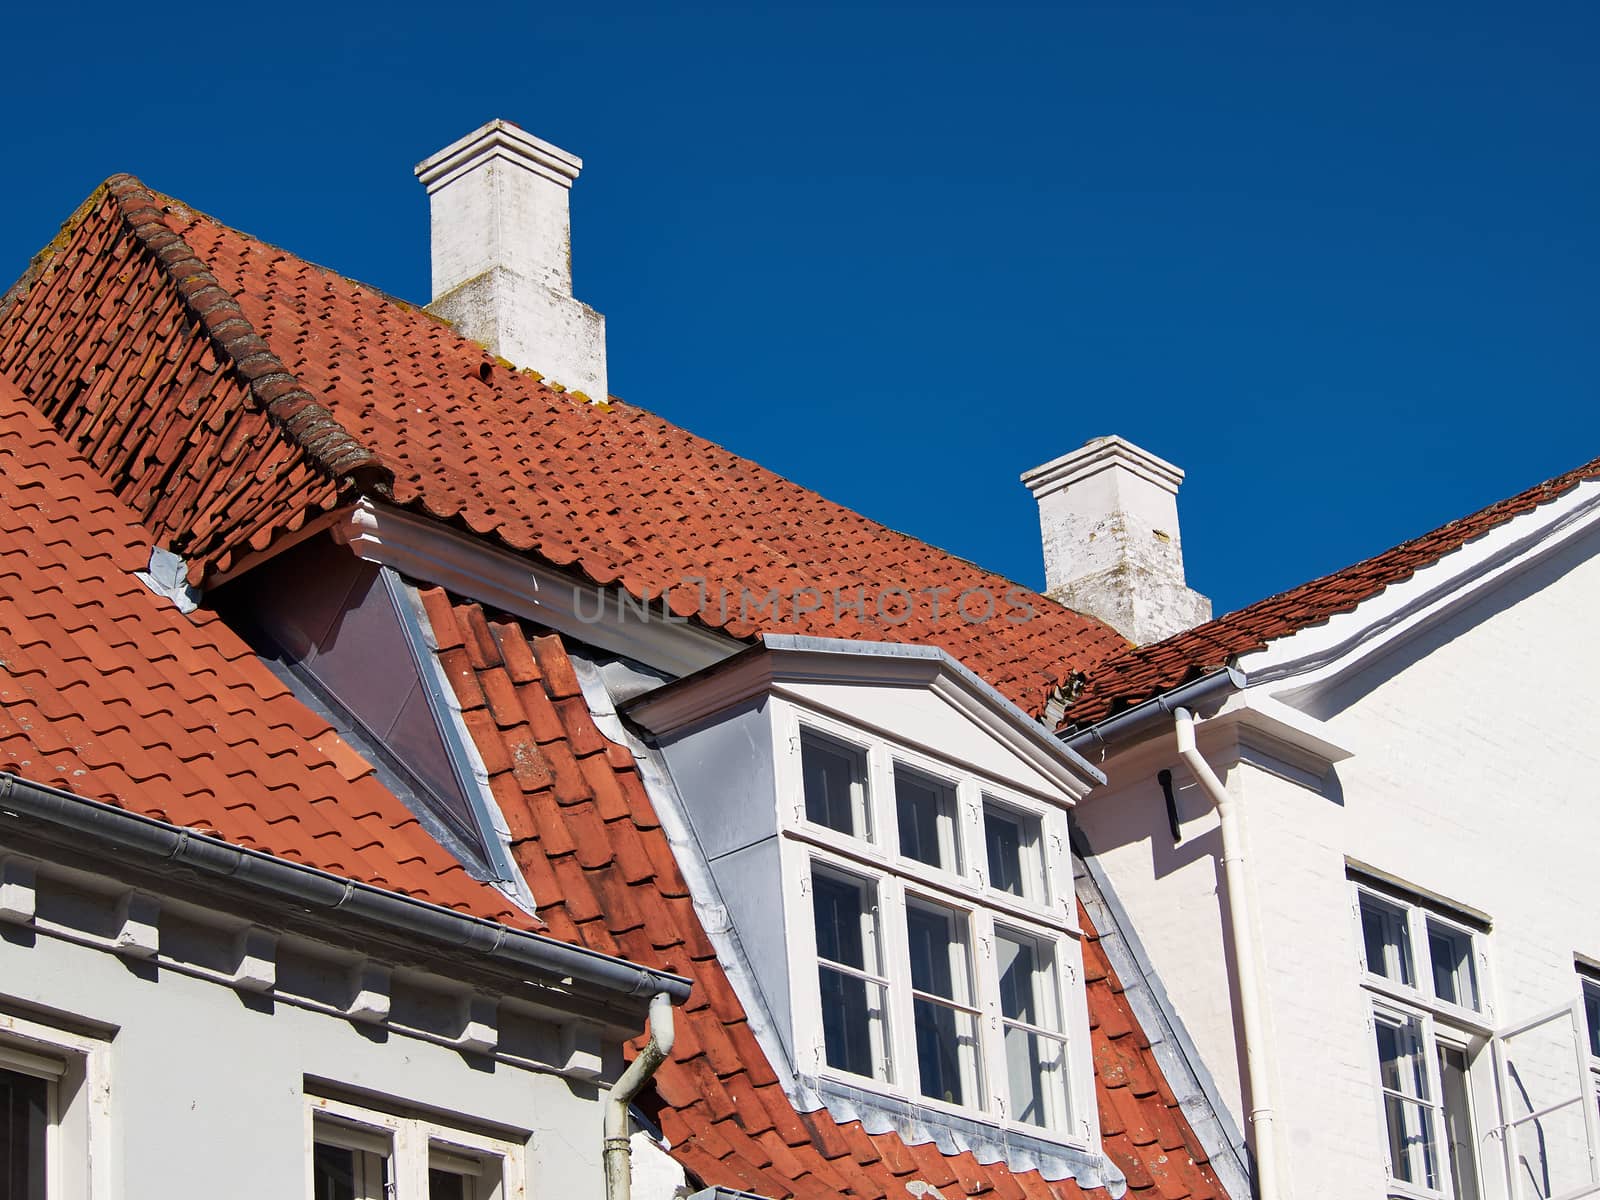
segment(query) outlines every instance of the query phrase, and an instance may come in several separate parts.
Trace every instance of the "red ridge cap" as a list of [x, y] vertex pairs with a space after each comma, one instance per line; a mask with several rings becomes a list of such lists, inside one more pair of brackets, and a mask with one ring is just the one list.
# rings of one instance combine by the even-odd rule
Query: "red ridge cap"
[[165, 223], [158, 198], [131, 174], [110, 176], [103, 188], [117, 203], [122, 221], [130, 234], [160, 263], [191, 316], [199, 323], [219, 353], [227, 358], [246, 381], [252, 397], [294, 444], [304, 450], [310, 460], [343, 485], [385, 496], [392, 490], [393, 472], [312, 396], [258, 333], [240, 306], [185, 240]]
[[1174, 636], [1102, 659], [1090, 669], [1087, 685], [1065, 713], [1060, 728], [1085, 728], [1202, 675], [1235, 664], [1241, 656], [1264, 649], [1271, 642], [1345, 613], [1498, 527], [1568, 492], [1581, 483], [1600, 479], [1600, 457], [1349, 566], [1275, 594]]

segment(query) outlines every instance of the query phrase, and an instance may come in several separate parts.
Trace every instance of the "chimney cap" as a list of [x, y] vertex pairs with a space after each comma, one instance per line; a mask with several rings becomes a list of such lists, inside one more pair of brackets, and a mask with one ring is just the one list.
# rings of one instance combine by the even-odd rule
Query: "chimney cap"
[[502, 119], [494, 119], [425, 159], [414, 168], [414, 173], [430, 195], [489, 159], [498, 158], [521, 167], [569, 189], [582, 169], [582, 159], [528, 133], [513, 123]]
[[1111, 435], [1091, 439], [1078, 449], [1023, 473], [1020, 479], [1038, 499], [1067, 488], [1095, 474], [1115, 468], [1121, 468], [1175, 496], [1185, 475], [1182, 469], [1119, 436]]

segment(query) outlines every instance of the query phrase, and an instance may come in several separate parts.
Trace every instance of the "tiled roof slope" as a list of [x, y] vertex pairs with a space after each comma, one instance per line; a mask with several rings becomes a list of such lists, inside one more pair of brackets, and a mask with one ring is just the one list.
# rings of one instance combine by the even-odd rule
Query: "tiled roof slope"
[[1265, 648], [1268, 643], [1346, 612], [1502, 524], [1568, 492], [1579, 483], [1600, 478], [1600, 458], [1346, 568], [1265, 599], [1164, 640], [1128, 650], [1104, 660], [1089, 671], [1087, 684], [1065, 714], [1062, 727], [1084, 728], [1115, 713], [1238, 660], [1242, 656]]
[[[698, 921], [686, 886], [629, 751], [605, 738], [592, 718], [562, 640], [432, 590], [422, 594], [440, 655], [511, 831], [515, 857], [524, 870], [553, 936], [694, 977], [696, 988], [680, 1017], [674, 1054], [655, 1076], [661, 1126], [680, 1162], [703, 1182], [776, 1198], [905, 1197], [908, 1183], [921, 1180], [945, 1194], [1039, 1200], [1108, 1195], [979, 1162], [969, 1153], [946, 1157], [932, 1144], [908, 1146], [895, 1134], [868, 1135], [858, 1121], [838, 1125], [826, 1111], [796, 1113], [750, 1028], [748, 1019]], [[1106, 1151], [1126, 1174], [1132, 1195], [1170, 1200], [1223, 1194], [1159, 1069], [1097, 941], [1091, 934], [1085, 960], [1098, 1104]]]
[[[640, 597], [671, 589], [672, 609], [742, 638], [765, 628], [940, 645], [1033, 712], [1061, 678], [1127, 646], [1112, 629], [924, 543], [890, 530], [642, 410], [619, 402], [595, 407], [544, 387], [532, 373], [516, 371], [428, 315], [149, 193], [123, 176], [40, 262], [0, 319], [0, 364], [191, 561], [194, 572], [225, 569], [241, 555], [334, 504], [358, 459], [381, 488], [392, 471], [394, 501]], [[333, 427], [334, 474], [316, 462], [317, 436], [286, 443], [273, 403], [307, 406], [310, 396]], [[817, 587], [823, 607], [776, 623], [758, 607], [774, 587], [785, 597]], [[885, 620], [875, 610], [880, 591], [944, 588], [936, 620], [929, 595], [914, 596], [909, 620], [900, 595], [884, 597]], [[968, 613], [980, 617], [993, 596], [993, 618], [971, 624], [954, 609], [958, 595], [969, 588]], [[867, 617], [832, 605], [835, 588], [847, 601], [863, 588]], [[258, 374], [247, 403], [238, 376]], [[198, 325], [226, 315], [205, 337]], [[741, 613], [741, 588], [753, 597]]]
[[294, 699], [217, 616], [201, 610], [186, 616], [133, 575], [148, 563], [152, 537], [89, 464], [69, 450], [53, 427], [0, 375], [0, 770], [356, 880], [484, 917], [528, 927], [532, 919], [516, 912], [497, 891], [472, 879], [375, 777], [371, 768], [328, 724]]
[[288, 372], [188, 244], [169, 227], [153, 196], [132, 178], [121, 175], [97, 190], [0, 304], [0, 366], [95, 466], [169, 547], [191, 558], [195, 583], [206, 566], [224, 571], [241, 553], [258, 550], [359, 488], [380, 493], [387, 488], [387, 473]]

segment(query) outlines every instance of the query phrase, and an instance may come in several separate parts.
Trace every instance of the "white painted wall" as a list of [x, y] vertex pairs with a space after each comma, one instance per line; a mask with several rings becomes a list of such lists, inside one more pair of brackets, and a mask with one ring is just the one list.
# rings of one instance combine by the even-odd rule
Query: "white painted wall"
[[[1347, 856], [1489, 916], [1493, 923], [1486, 945], [1496, 1023], [1516, 1021], [1577, 997], [1574, 954], [1600, 959], [1600, 879], [1593, 860], [1600, 841], [1600, 739], [1596, 739], [1592, 681], [1600, 677], [1600, 643], [1590, 628], [1600, 594], [1600, 564], [1591, 538], [1562, 550], [1331, 692], [1296, 701], [1326, 720], [1331, 738], [1355, 751], [1322, 786], [1251, 751], [1225, 774], [1228, 786], [1243, 802], [1264, 954], [1273, 1069], [1290, 1192], [1298, 1200], [1374, 1197], [1385, 1195], [1381, 1127], [1346, 865]], [[1234, 1017], [1228, 999], [1213, 817], [1202, 814], [1197, 788], [1183, 787], [1184, 841], [1172, 847], [1155, 772], [1165, 765], [1186, 785], [1169, 735], [1103, 763], [1112, 784], [1080, 805], [1075, 816], [1130, 914], [1170, 996], [1230, 1106], [1241, 1115]], [[1226, 754], [1214, 741], [1208, 750], [1214, 762]]]
[[107, 952], [11, 927], [0, 938], [0, 1013], [26, 1013], [33, 1021], [75, 1029], [88, 1022], [107, 1031], [110, 1135], [109, 1196], [234, 1197], [240, 1200], [282, 1200], [307, 1194], [306, 1077], [410, 1104], [465, 1124], [490, 1123], [525, 1137], [529, 1197], [579, 1197], [599, 1200], [604, 1191], [600, 1159], [601, 1111], [594, 1086], [500, 1063], [471, 1062], [452, 1049], [289, 1005], [248, 998], [211, 981], [127, 961]]
[[419, 163], [414, 171], [429, 193], [433, 298], [430, 310], [452, 322], [459, 332], [517, 366], [537, 370], [549, 381], [603, 403], [607, 397], [604, 317], [573, 297], [569, 192], [582, 167], [581, 160], [509, 123], [496, 119]]

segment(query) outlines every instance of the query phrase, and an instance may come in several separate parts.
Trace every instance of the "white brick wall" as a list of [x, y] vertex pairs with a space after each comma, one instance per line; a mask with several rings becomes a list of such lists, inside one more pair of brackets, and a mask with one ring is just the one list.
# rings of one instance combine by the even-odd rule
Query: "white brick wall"
[[[1347, 856], [1490, 915], [1488, 990], [1499, 1024], [1519, 1020], [1576, 997], [1574, 952], [1600, 959], [1600, 741], [1596, 729], [1600, 644], [1590, 628], [1600, 600], [1600, 566], [1581, 545], [1532, 570], [1344, 686], [1325, 717], [1333, 739], [1354, 750], [1322, 795], [1248, 760], [1225, 772], [1229, 789], [1242, 798], [1264, 956], [1272, 1058], [1289, 1193], [1298, 1200], [1380, 1197], [1385, 1194], [1381, 1126], [1345, 863]], [[1168, 766], [1181, 786], [1188, 781], [1168, 736], [1104, 763], [1112, 784], [1078, 809], [1080, 824], [1132, 917], [1173, 1001], [1236, 1116], [1241, 1116], [1238, 1058], [1224, 966], [1213, 818], [1200, 812], [1198, 788], [1183, 789], [1184, 842], [1172, 847], [1154, 772]]]

